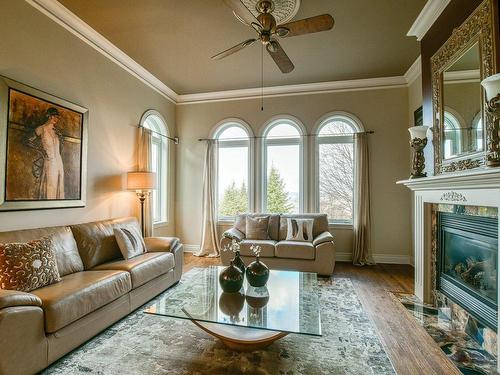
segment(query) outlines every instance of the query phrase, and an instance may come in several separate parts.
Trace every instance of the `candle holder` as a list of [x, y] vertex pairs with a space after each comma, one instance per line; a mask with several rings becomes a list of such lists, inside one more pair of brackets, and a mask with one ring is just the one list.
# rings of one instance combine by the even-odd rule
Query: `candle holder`
[[413, 155], [412, 168], [412, 172], [409, 179], [427, 177], [427, 174], [423, 171], [425, 168], [425, 159], [423, 150], [427, 144], [427, 137], [426, 135], [428, 128], [427, 126], [415, 126], [408, 129], [410, 133], [410, 145], [414, 150]]
[[488, 135], [486, 159], [486, 165], [490, 167], [496, 167], [500, 166], [500, 87], [500, 74], [495, 74], [483, 80], [481, 83], [485, 91], [487, 108], [487, 113], [492, 117], [493, 121], [487, 128]]

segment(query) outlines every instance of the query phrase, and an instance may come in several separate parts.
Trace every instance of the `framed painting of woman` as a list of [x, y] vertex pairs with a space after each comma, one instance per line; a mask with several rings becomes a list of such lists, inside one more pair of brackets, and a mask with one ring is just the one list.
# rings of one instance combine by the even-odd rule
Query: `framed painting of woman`
[[85, 206], [86, 184], [86, 163], [88, 110], [80, 106], [41, 91], [6, 78], [0, 78], [0, 174], [2, 178], [0, 185], [0, 210], [24, 210], [81, 207]]

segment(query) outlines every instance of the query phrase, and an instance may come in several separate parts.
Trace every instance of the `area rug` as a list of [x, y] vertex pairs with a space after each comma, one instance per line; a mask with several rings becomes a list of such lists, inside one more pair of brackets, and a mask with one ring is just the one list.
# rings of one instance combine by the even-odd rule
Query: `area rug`
[[[319, 280], [323, 337], [316, 337], [291, 334], [277, 341], [265, 349], [249, 353], [237, 352], [226, 349], [219, 341], [198, 328], [188, 320], [161, 317], [144, 314], [141, 308], [57, 362], [42, 373], [52, 375], [93, 374], [105, 375], [112, 374], [169, 374], [173, 375], [196, 374], [228, 374], [235, 375], [246, 374], [269, 375], [281, 374], [292, 375], [306, 374], [310, 375], [321, 374], [342, 375], [395, 374], [393, 367], [383, 347], [372, 322], [364, 311], [350, 279], [341, 278]], [[183, 275], [181, 283], [192, 277], [196, 277], [196, 270]], [[171, 289], [164, 293], [173, 293]]]

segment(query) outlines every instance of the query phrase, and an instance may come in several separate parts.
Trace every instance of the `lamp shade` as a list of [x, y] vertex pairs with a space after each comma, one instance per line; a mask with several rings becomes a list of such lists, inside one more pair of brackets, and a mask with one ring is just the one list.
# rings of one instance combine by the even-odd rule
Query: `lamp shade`
[[491, 76], [485, 79], [481, 82], [481, 84], [485, 90], [487, 100], [489, 101], [499, 94], [500, 92], [500, 73]]
[[413, 139], [417, 138], [422, 139], [428, 138], [427, 137], [427, 130], [430, 128], [427, 126], [413, 126], [408, 129], [410, 134], [410, 138]]
[[127, 172], [127, 189], [132, 190], [149, 190], [156, 189], [156, 173], [152, 172]]

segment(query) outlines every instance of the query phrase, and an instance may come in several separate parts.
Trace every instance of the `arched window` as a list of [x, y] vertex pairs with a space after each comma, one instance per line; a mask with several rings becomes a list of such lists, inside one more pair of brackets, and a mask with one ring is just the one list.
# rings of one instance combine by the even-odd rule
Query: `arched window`
[[227, 120], [217, 127], [214, 136], [218, 143], [217, 168], [217, 207], [219, 219], [231, 219], [239, 213], [244, 213], [249, 211], [250, 203], [250, 190], [251, 186], [250, 173], [250, 140], [251, 132], [250, 127], [239, 120]]
[[461, 126], [460, 122], [457, 117], [448, 110], [444, 112], [444, 159], [451, 158], [458, 155], [461, 151]]
[[167, 200], [168, 188], [168, 144], [167, 139], [163, 136], [169, 136], [168, 129], [165, 120], [159, 112], [151, 110], [145, 113], [141, 120], [141, 125], [145, 128], [150, 129], [152, 133], [151, 158], [152, 162], [152, 171], [156, 173], [157, 182], [156, 180], [157, 189], [153, 190], [152, 196], [153, 206], [153, 219], [155, 224], [167, 223], [167, 210], [168, 204]]
[[346, 115], [338, 114], [330, 114], [320, 121], [317, 127], [317, 156], [316, 167], [318, 179], [317, 184], [317, 208], [319, 212], [327, 214], [331, 223], [346, 224], [352, 224], [353, 216], [353, 200], [355, 183], [354, 178], [354, 133], [363, 131], [358, 121]]
[[273, 213], [297, 213], [303, 211], [302, 187], [303, 183], [303, 143], [302, 139], [303, 131], [296, 121], [288, 119], [278, 119], [273, 121], [266, 127], [264, 132], [263, 151], [264, 158], [263, 179], [263, 211]]
[[475, 147], [474, 151], [482, 151], [484, 143], [483, 138], [482, 111], [479, 111], [474, 118], [472, 122], [472, 132], [473, 146]]

